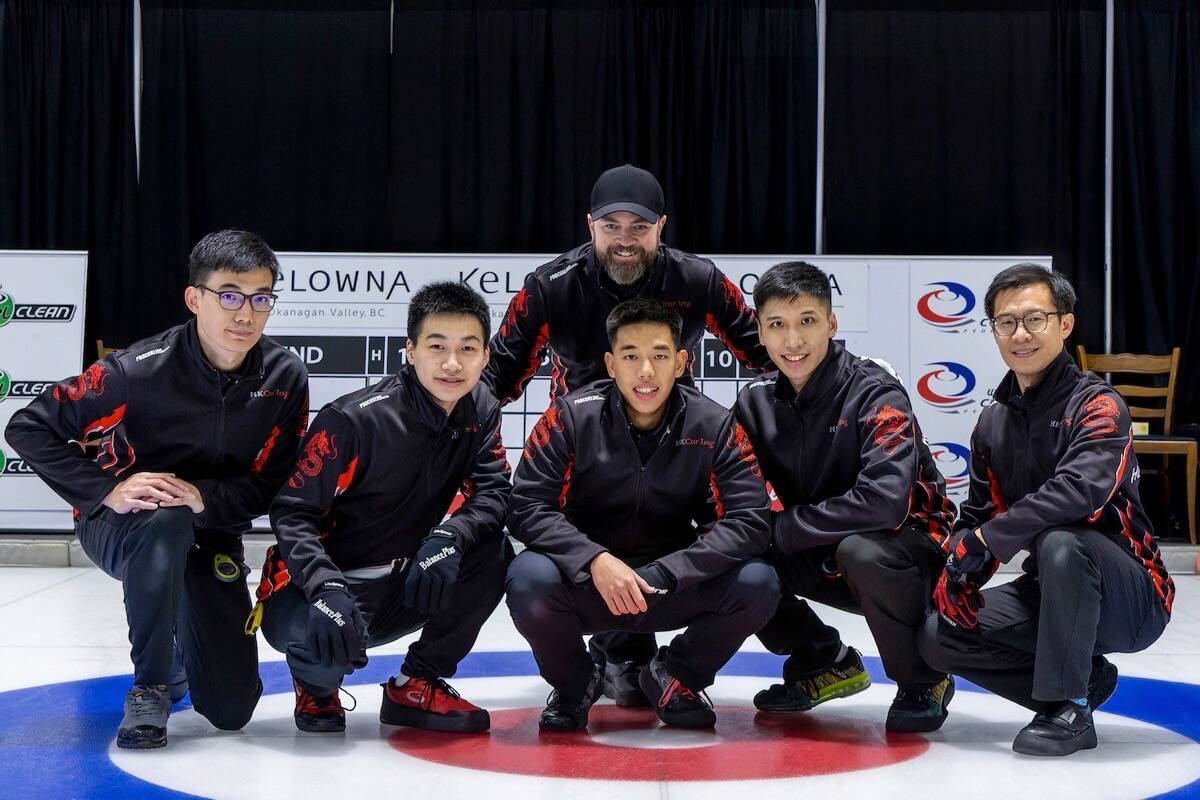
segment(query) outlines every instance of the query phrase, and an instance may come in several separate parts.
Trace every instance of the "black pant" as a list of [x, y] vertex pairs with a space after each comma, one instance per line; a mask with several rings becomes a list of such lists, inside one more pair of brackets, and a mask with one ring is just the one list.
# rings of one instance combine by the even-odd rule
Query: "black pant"
[[529, 641], [543, 678], [565, 698], [583, 697], [593, 664], [582, 642], [583, 633], [617, 630], [645, 633], [687, 627], [672, 641], [666, 656], [666, 670], [691, 690], [700, 691], [711, 685], [718, 670], [731, 658], [743, 642], [771, 616], [779, 599], [780, 585], [775, 569], [762, 560], [751, 560], [689, 588], [664, 595], [647, 595], [649, 611], [635, 615], [613, 615], [591, 582], [575, 583], [566, 580], [552, 561], [544, 555], [527, 549], [512, 562], [507, 577], [507, 600], [516, 628]]
[[[476, 543], [464, 555], [449, 607], [430, 618], [404, 604], [404, 588], [408, 570], [370, 581], [349, 581], [349, 586], [366, 619], [369, 633], [368, 648], [385, 644], [421, 628], [421, 637], [410, 646], [400, 670], [404, 675], [419, 678], [448, 678], [455, 674], [458, 664], [471, 650], [484, 623], [499, 604], [503, 592], [505, 572], [513, 551], [506, 536]], [[326, 696], [336, 691], [346, 675], [365, 665], [365, 660], [326, 667], [314, 661], [308, 647], [308, 617], [310, 602], [293, 583], [265, 601], [262, 631], [272, 647], [284, 653], [292, 674], [301, 685], [314, 695]]]
[[945, 674], [930, 667], [919, 653], [918, 641], [931, 600], [932, 590], [945, 560], [942, 553], [924, 531], [910, 530], [851, 535], [833, 547], [819, 548], [782, 558], [778, 566], [786, 594], [775, 615], [757, 635], [770, 652], [789, 656], [784, 666], [784, 680], [791, 681], [832, 664], [842, 644], [837, 630], [823, 623], [800, 596], [864, 616], [877, 645], [886, 675], [899, 684], [910, 687], [929, 686], [941, 680]]
[[[921, 638], [921, 650], [929, 663], [965, 678], [1025, 707], [1039, 712], [1048, 703], [1085, 696], [1094, 657], [1113, 652], [1138, 652], [1155, 642], [1169, 619], [1145, 568], [1104, 534], [1089, 528], [1066, 527], [1044, 531], [1035, 541], [1034, 553], [1025, 563], [1026, 574], [1010, 583], [986, 590], [976, 629], [969, 630], [948, 624], [935, 613], [929, 616]], [[1041, 602], [1044, 589], [1048, 602]]]
[[175, 641], [183, 658], [194, 708], [219, 729], [238, 730], [249, 721], [263, 688], [259, 679], [256, 641], [242, 632], [251, 606], [240, 542], [232, 538], [222, 554], [233, 558], [242, 569], [232, 581], [220, 578], [213, 567], [218, 550], [196, 544], [190, 508], [167, 508], [119, 515], [107, 509], [91, 518], [79, 518], [76, 531], [83, 549], [94, 562], [123, 585], [135, 684], [167, 684]]

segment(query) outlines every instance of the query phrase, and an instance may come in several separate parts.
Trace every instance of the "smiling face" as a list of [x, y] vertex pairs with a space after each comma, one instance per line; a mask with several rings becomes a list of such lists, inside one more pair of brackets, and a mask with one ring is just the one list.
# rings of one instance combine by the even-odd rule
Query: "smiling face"
[[994, 304], [994, 319], [1010, 315], [1019, 319], [1033, 311], [1050, 312], [1044, 331], [1030, 333], [1022, 322], [1010, 337], [993, 332], [997, 346], [1006, 365], [1013, 371], [1022, 392], [1037, 384], [1056, 357], [1063, 351], [1065, 342], [1073, 330], [1075, 316], [1071, 313], [1057, 314], [1052, 292], [1047, 284], [1040, 282], [998, 292]]
[[759, 338], [774, 363], [796, 392], [800, 391], [827, 354], [830, 342], [837, 332], [837, 320], [822, 300], [806, 293], [793, 298], [770, 298], [758, 311]]
[[432, 396], [440, 408], [449, 415], [461, 398], [470, 393], [478, 382], [490, 355], [484, 339], [484, 332], [478, 319], [468, 314], [431, 314], [422, 320], [416, 341], [410, 338], [406, 346], [407, 359], [414, 369], [420, 383]]
[[205, 288], [190, 286], [185, 289], [185, 304], [196, 317], [196, 328], [202, 351], [210, 363], [219, 370], [229, 372], [239, 369], [244, 361], [248, 352], [257, 344], [270, 317], [270, 311], [254, 311], [248, 298], [238, 310], [227, 310], [221, 306], [219, 296], [223, 290], [249, 295], [272, 292], [274, 277], [271, 269], [265, 267], [244, 272], [236, 272], [226, 269], [213, 270], [202, 283]]
[[661, 215], [657, 223], [652, 223], [629, 211], [615, 211], [594, 221], [589, 214], [587, 218], [597, 260], [605, 269], [614, 282], [621, 285], [629, 285], [635, 283], [643, 277], [653, 264], [656, 258], [662, 231], [666, 223], [666, 215]]
[[676, 350], [670, 327], [665, 324], [645, 322], [625, 325], [618, 330], [610, 352], [605, 353], [605, 362], [609, 376], [613, 378], [621, 394], [631, 423], [640, 430], [652, 430], [660, 423], [666, 410], [671, 389], [686, 367], [688, 355], [686, 350]]

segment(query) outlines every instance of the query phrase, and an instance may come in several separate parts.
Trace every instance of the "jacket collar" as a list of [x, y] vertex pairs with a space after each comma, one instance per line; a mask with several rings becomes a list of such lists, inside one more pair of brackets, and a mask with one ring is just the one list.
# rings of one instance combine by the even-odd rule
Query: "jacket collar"
[[786, 376], [778, 371], [775, 386], [775, 398], [781, 402], [794, 405], [800, 409], [807, 409], [819, 404], [838, 387], [843, 364], [848, 360], [848, 354], [840, 344], [831, 340], [825, 357], [811, 375], [799, 393], [795, 392]]
[[[624, 404], [624, 400], [619, 389], [614, 381], [610, 379], [602, 386], [601, 391], [607, 393], [607, 410], [613, 420], [619, 420], [632, 431], [632, 425], [629, 421]], [[677, 429], [682, 415], [686, 408], [686, 402], [678, 382], [672, 388], [667, 403], [667, 408], [663, 419], [667, 421], [667, 427], [671, 429]]]
[[265, 372], [262, 337], [247, 354], [241, 366], [236, 372], [228, 373], [221, 372], [211, 364], [203, 351], [199, 338], [195, 319], [193, 318], [183, 326], [184, 349], [189, 359], [198, 367], [213, 373], [219, 377], [223, 376], [236, 381], [248, 378], [264, 378]]
[[401, 393], [406, 405], [416, 413], [419, 420], [427, 426], [439, 430], [447, 426], [452, 430], [463, 431], [478, 423], [478, 417], [473, 391], [462, 397], [448, 416], [429, 392], [420, 382], [412, 365], [406, 365], [396, 376], [401, 386]]
[[1073, 359], [1064, 348], [1050, 364], [1039, 382], [1022, 393], [1019, 388], [1015, 373], [1009, 370], [1001, 381], [994, 393], [994, 400], [1015, 409], [1028, 412], [1052, 405], [1071, 392], [1080, 374]]

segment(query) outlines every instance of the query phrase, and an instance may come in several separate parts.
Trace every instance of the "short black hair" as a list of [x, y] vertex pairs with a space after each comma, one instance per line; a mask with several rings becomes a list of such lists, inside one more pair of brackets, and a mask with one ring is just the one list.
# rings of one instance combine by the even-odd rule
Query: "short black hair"
[[1024, 262], [1006, 268], [995, 276], [988, 287], [985, 297], [985, 310], [989, 318], [994, 317], [994, 305], [998, 294], [1005, 290], [1021, 288], [1030, 285], [1043, 284], [1049, 287], [1055, 306], [1055, 311], [1063, 314], [1073, 313], [1076, 301], [1076, 293], [1070, 281], [1060, 273], [1053, 272], [1037, 264]]
[[466, 315], [473, 317], [480, 323], [485, 345], [491, 337], [490, 312], [486, 302], [480, 294], [463, 283], [450, 281], [430, 283], [417, 291], [410, 299], [407, 322], [407, 337], [414, 341], [419, 338], [421, 326], [428, 316], [439, 314]]
[[644, 323], [661, 324], [669, 327], [676, 350], [681, 349], [683, 323], [679, 313], [654, 299], [638, 297], [620, 302], [609, 314], [606, 321], [606, 329], [610, 350], [614, 346], [618, 332], [622, 327]]
[[280, 266], [274, 252], [258, 234], [241, 230], [227, 229], [207, 234], [196, 243], [189, 256], [189, 283], [194, 286], [203, 284], [214, 271], [227, 270], [236, 273], [245, 273], [264, 268], [271, 269], [273, 282], [280, 278]]
[[832, 298], [828, 275], [813, 264], [802, 261], [790, 261], [774, 265], [764, 272], [757, 281], [753, 293], [755, 305], [759, 313], [770, 299], [779, 299], [790, 302], [804, 295], [815, 297], [824, 307], [827, 314], [832, 312]]

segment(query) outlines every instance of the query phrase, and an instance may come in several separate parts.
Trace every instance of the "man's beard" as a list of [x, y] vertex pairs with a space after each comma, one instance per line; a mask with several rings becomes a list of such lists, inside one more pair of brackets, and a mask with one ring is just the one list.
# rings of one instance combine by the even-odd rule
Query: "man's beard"
[[616, 261], [613, 251], [617, 249], [627, 249], [612, 245], [607, 250], [597, 253], [598, 259], [605, 269], [609, 277], [618, 285], [627, 286], [638, 283], [648, 272], [655, 262], [657, 255], [657, 248], [650, 250], [636, 248], [640, 253], [640, 257], [635, 261]]

